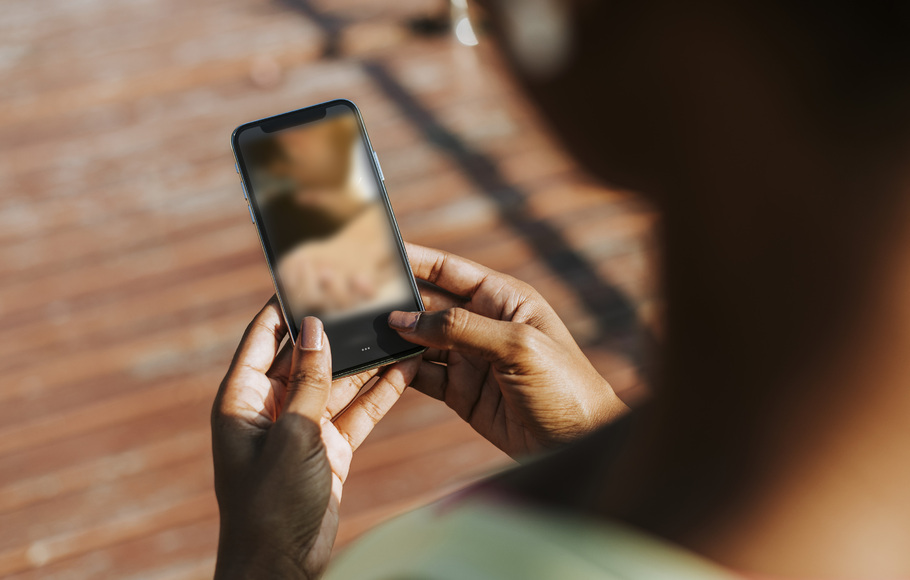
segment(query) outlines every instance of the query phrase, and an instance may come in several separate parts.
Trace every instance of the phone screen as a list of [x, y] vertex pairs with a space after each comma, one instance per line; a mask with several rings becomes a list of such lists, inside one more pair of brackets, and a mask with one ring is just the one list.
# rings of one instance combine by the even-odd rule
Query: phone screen
[[423, 350], [402, 339], [387, 326], [387, 315], [393, 310], [422, 310], [422, 304], [409, 268], [374, 154], [356, 106], [342, 99], [241, 126], [235, 131], [233, 143], [242, 179], [292, 336], [296, 339], [301, 319], [313, 315], [322, 319], [331, 345], [334, 376], [340, 376], [414, 354]]

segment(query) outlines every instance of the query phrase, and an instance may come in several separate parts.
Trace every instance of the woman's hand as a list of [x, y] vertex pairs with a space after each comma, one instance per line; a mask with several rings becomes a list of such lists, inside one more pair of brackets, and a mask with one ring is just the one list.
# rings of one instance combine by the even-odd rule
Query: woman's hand
[[216, 578], [316, 578], [328, 563], [336, 532], [342, 489], [354, 451], [398, 398], [416, 371], [417, 361], [407, 361], [384, 369], [371, 389], [346, 408], [364, 384], [377, 374], [376, 370], [332, 382], [329, 344], [319, 319], [305, 318], [296, 346], [289, 344], [279, 352], [286, 328], [274, 297], [248, 326], [216, 398], [212, 414], [213, 448], [216, 493], [220, 509], [221, 523]]
[[407, 249], [415, 277], [434, 285], [421, 291], [428, 311], [421, 313], [392, 312], [388, 323], [406, 340], [429, 347], [411, 386], [446, 403], [482, 435], [513, 458], [569, 442], [614, 419], [627, 410], [604, 378], [595, 370], [549, 304], [529, 285], [460, 257], [408, 243]]

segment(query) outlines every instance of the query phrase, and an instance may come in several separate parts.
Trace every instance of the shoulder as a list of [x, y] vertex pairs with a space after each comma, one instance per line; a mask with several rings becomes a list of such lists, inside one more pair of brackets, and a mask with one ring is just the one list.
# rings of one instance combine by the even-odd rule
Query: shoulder
[[491, 580], [571, 578], [578, 580], [629, 580], [651, 578], [726, 580], [734, 577], [697, 556], [660, 539], [614, 521], [590, 516], [589, 499], [595, 495], [603, 471], [611, 465], [610, 457], [620, 448], [629, 428], [620, 422], [571, 446], [499, 476], [463, 493], [407, 514], [377, 528], [349, 548], [329, 569], [328, 579], [358, 578], [362, 580], [459, 580], [464, 579]]
[[626, 580], [664, 577], [677, 579], [728, 580], [734, 577], [696, 556], [632, 529], [612, 522], [589, 520], [572, 515], [516, 502], [484, 493], [454, 502], [441, 502], [412, 512], [378, 528], [340, 556], [330, 567], [327, 579], [358, 578], [365, 580], [463, 580], [538, 580], [570, 577], [574, 580]]

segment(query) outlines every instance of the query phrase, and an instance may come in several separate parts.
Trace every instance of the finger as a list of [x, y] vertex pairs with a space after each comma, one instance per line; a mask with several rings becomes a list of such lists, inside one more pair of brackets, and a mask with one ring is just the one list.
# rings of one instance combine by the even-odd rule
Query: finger
[[414, 389], [440, 401], [445, 401], [446, 390], [448, 383], [448, 369], [444, 366], [430, 362], [422, 361], [415, 377], [409, 385]]
[[438, 250], [412, 244], [406, 244], [407, 254], [415, 277], [424, 280], [458, 296], [470, 299], [484, 280], [491, 276], [502, 276], [492, 270], [464, 258]]
[[215, 445], [214, 450], [217, 463], [231, 463], [242, 462], [249, 458], [252, 451], [252, 438], [256, 431], [249, 426], [265, 429], [272, 422], [268, 412], [268, 398], [272, 396], [272, 385], [265, 373], [272, 361], [285, 332], [284, 322], [276, 299], [274, 295], [248, 326], [240, 342], [229, 370], [220, 386], [213, 405], [211, 418]]
[[405, 389], [414, 377], [421, 362], [419, 358], [405, 360], [387, 368], [380, 376], [376, 384], [352, 403], [350, 407], [339, 416], [334, 422], [335, 426], [348, 442], [353, 450], [357, 449], [376, 425], [386, 414], [398, 400]]
[[489, 389], [483, 387], [486, 371], [480, 371], [472, 378], [450, 385], [449, 380], [449, 368], [426, 361], [422, 361], [416, 376], [410, 383], [411, 387], [431, 397], [444, 402], [462, 418], [474, 425], [489, 425], [494, 419], [495, 414], [499, 408], [498, 399], [501, 395], [499, 389]]
[[447, 364], [448, 362], [450, 351], [436, 348], [427, 348], [424, 352], [422, 356], [424, 360], [436, 363]]
[[332, 381], [331, 356], [327, 338], [321, 321], [314, 317], [305, 317], [302, 322], [300, 332], [294, 349], [283, 413], [292, 413], [306, 417], [318, 424], [325, 410], [330, 394]]
[[[220, 386], [213, 405], [213, 417], [240, 416], [253, 420], [266, 399], [270, 394], [270, 384], [264, 375], [274, 359], [280, 343], [286, 331], [286, 327], [276, 297], [272, 296], [247, 327], [236, 351], [230, 367]], [[251, 371], [252, 376], [244, 378], [238, 376]]]
[[274, 404], [272, 408], [274, 412], [272, 420], [276, 419], [278, 414], [283, 406], [286, 395], [288, 378], [290, 373], [294, 348], [293, 341], [287, 340], [279, 351], [270, 369], [266, 374], [271, 386]]
[[529, 342], [537, 338], [539, 331], [527, 325], [496, 320], [471, 312], [462, 308], [451, 308], [443, 311], [433, 312], [409, 312], [393, 311], [388, 318], [389, 326], [397, 331], [402, 338], [416, 344], [442, 350], [453, 350], [464, 353], [477, 355], [489, 361], [506, 361], [512, 359], [516, 352], [523, 352], [529, 348]]
[[286, 382], [289, 375], [292, 361], [293, 351], [294, 345], [289, 339], [281, 348], [276, 357], [269, 370], [266, 374], [270, 379], [274, 379], [281, 382]]
[[242, 367], [248, 367], [264, 374], [268, 371], [274, 360], [279, 347], [287, 331], [284, 319], [276, 296], [273, 295], [251, 322], [246, 329], [235, 354], [230, 373]]
[[345, 438], [330, 421], [322, 424], [321, 435], [323, 439], [328, 460], [334, 474], [332, 491], [333, 497], [340, 500], [342, 493], [342, 486], [349, 474], [351, 461], [353, 457], [353, 451]]
[[342, 378], [334, 381], [327, 406], [326, 414], [328, 419], [333, 419], [345, 409], [351, 402], [376, 376], [381, 370], [376, 368], [358, 374]]
[[418, 287], [424, 306], [424, 310], [444, 310], [449, 308], [462, 306], [466, 303], [466, 299], [434, 286], [423, 280], [417, 279]]
[[464, 258], [441, 251], [410, 244], [408, 246], [409, 256], [415, 276], [464, 301], [463, 304], [448, 304], [447, 308], [462, 306], [485, 316], [500, 319], [510, 319], [518, 310], [519, 306], [536, 298], [534, 290], [525, 283], [505, 274], [500, 273]]

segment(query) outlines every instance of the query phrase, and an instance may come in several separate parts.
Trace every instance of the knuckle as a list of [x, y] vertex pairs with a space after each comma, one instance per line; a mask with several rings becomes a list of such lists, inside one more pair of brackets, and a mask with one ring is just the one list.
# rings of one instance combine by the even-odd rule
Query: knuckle
[[526, 324], [515, 323], [511, 325], [509, 336], [509, 343], [514, 348], [523, 351], [533, 351], [537, 349], [540, 335], [539, 331]]
[[260, 329], [263, 330], [270, 330], [269, 324], [264, 319], [264, 315], [260, 315], [253, 319], [248, 325], [246, 330], [246, 334], [249, 335], [255, 331]]
[[526, 295], [534, 289], [531, 286], [525, 282], [508, 274], [497, 272], [495, 272], [488, 275], [487, 277], [490, 282], [494, 282], [502, 287], [504, 291], [508, 292], [509, 294], [522, 295]]
[[525, 282], [516, 280], [513, 289], [513, 294], [516, 309], [529, 307], [535, 309], [541, 304], [546, 302], [535, 288]]
[[441, 329], [443, 334], [448, 337], [455, 337], [461, 334], [464, 330], [467, 324], [468, 314], [463, 308], [453, 307], [444, 311], [441, 321]]
[[319, 385], [331, 381], [330, 375], [322, 368], [314, 367], [295, 368], [290, 374], [288, 382], [291, 389], [314, 385]]
[[544, 298], [539, 292], [539, 291], [529, 284], [525, 282], [520, 282], [521, 286], [519, 288], [520, 292], [525, 298], [528, 301], [535, 303], [545, 302]]
[[507, 274], [501, 273], [499, 276], [501, 282], [512, 290], [522, 293], [527, 293], [532, 287], [524, 281]]
[[429, 281], [434, 283], [439, 280], [446, 267], [449, 256], [447, 252], [442, 252], [434, 261], [430, 268]]
[[378, 423], [383, 418], [384, 414], [382, 408], [374, 401], [370, 398], [363, 400], [363, 411], [373, 423]]
[[346, 431], [339, 431], [339, 433], [344, 440], [347, 444], [349, 449], [351, 450], [351, 458], [353, 455], [353, 449], [357, 448], [357, 443], [352, 434]]

